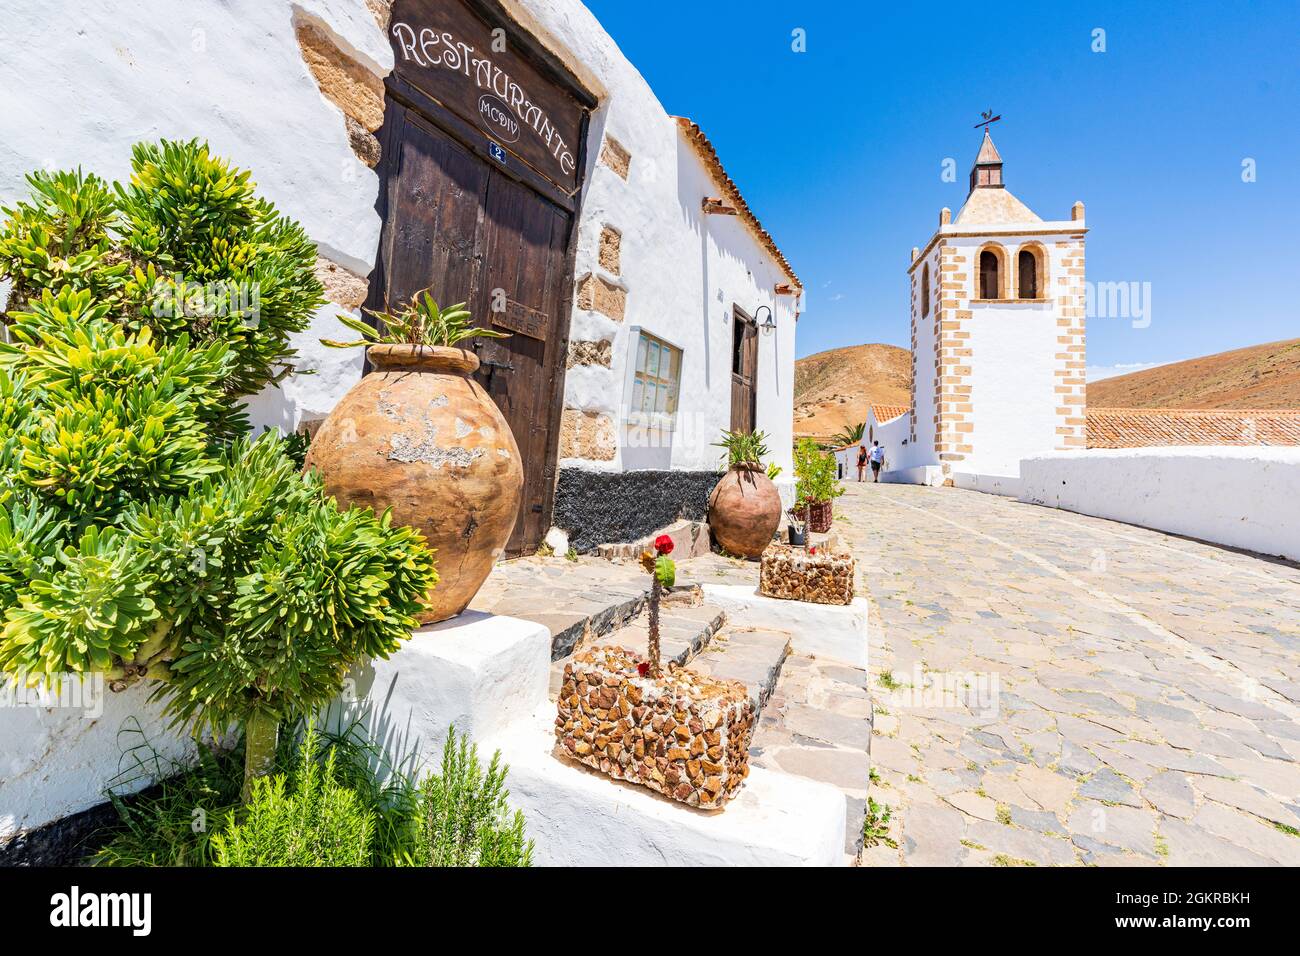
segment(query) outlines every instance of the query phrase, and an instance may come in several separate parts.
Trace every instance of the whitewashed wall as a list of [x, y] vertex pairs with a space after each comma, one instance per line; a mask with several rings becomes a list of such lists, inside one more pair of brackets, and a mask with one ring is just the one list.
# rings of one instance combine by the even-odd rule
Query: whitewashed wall
[[1257, 447], [1169, 447], [1136, 449], [1092, 449], [1030, 458], [1021, 462], [1021, 500], [1110, 519], [1294, 560], [1300, 556], [1300, 449]]
[[[371, 271], [381, 223], [373, 208], [379, 180], [350, 148], [341, 111], [324, 98], [302, 58], [294, 29], [295, 19], [314, 22], [365, 67], [382, 77], [393, 66], [388, 43], [363, 0], [190, 0], [140, 0], [134, 3], [13, 0], [5, 3], [0, 50], [0, 87], [4, 92], [4, 109], [0, 111], [0, 199], [5, 205], [26, 196], [25, 174], [31, 170], [77, 168], [124, 182], [129, 176], [130, 146], [142, 140], [203, 138], [221, 156], [252, 172], [259, 192], [301, 223], [324, 256], [363, 277]], [[320, 374], [295, 377], [249, 402], [255, 424], [293, 429], [303, 417], [323, 417], [361, 373], [361, 355], [322, 349], [317, 339], [345, 334], [334, 317], [343, 307], [333, 303], [319, 310], [311, 327], [293, 338], [301, 367]]]
[[146, 702], [151, 687], [141, 683], [117, 694], [108, 690], [92, 678], [84, 697], [41, 700], [34, 691], [0, 687], [0, 841], [21, 830], [32, 828], [101, 803], [110, 784], [128, 793], [150, 783], [156, 769], [164, 774], [193, 757], [194, 745], [191, 738], [168, 729], [159, 708]]
[[[1058, 347], [1057, 306], [1054, 297], [1040, 303], [968, 303], [971, 316], [962, 326], [969, 331], [972, 412], [971, 453], [953, 465], [953, 472], [976, 476], [1017, 477], [1021, 458], [1049, 453], [1059, 446], [1055, 370]], [[997, 237], [993, 240], [960, 237], [946, 240], [967, 258], [968, 296], [975, 297], [978, 278], [978, 249], [988, 241], [1001, 242], [1008, 264], [1013, 261], [1021, 245], [1034, 240], [1047, 248], [1049, 259], [1049, 296], [1062, 269], [1062, 252], [1054, 243], [1067, 238], [1065, 234]]]
[[[638, 328], [683, 348], [680, 410], [673, 435], [659, 448], [646, 448], [620, 426], [614, 460], [561, 459], [561, 466], [605, 470], [632, 468], [711, 469], [720, 462], [720, 451], [711, 445], [730, 424], [731, 307], [734, 302], [753, 315], [762, 304], [772, 308], [778, 328], [771, 336], [760, 336], [756, 427], [767, 432], [771, 458], [784, 469], [783, 480], [791, 473], [795, 307], [793, 297], [774, 297], [773, 287], [789, 279], [737, 217], [702, 214], [701, 199], [721, 194], [706, 168], [644, 80], [588, 10], [572, 0], [522, 0], [506, 4], [601, 100], [590, 124], [587, 179], [584, 190], [575, 273], [595, 273], [627, 291], [624, 321], [618, 323], [596, 312], [574, 308], [571, 339], [612, 340], [612, 367], [578, 366], [567, 371], [565, 406], [609, 415], [621, 423]], [[606, 224], [621, 232], [621, 268], [618, 276], [602, 272], [599, 262], [599, 235]], [[604, 135], [612, 137], [632, 154], [627, 181], [597, 161]]]

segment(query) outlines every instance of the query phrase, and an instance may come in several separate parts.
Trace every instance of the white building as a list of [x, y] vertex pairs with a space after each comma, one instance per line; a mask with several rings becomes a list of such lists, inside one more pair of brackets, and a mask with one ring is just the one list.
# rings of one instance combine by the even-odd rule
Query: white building
[[667, 114], [641, 76], [579, 0], [140, 0], [127, 15], [115, 4], [16, 0], [5, 7], [6, 52], [0, 53], [0, 204], [26, 197], [25, 173], [34, 168], [79, 168], [125, 180], [133, 142], [201, 137], [221, 156], [251, 171], [260, 191], [303, 225], [320, 249], [319, 271], [331, 301], [294, 343], [304, 372], [251, 402], [256, 423], [291, 430], [321, 421], [362, 372], [362, 356], [321, 348], [319, 337], [340, 337], [337, 312], [392, 304], [429, 285], [440, 302], [467, 300], [481, 321], [513, 332], [511, 339], [480, 342], [480, 380], [503, 408], [526, 460], [526, 492], [510, 551], [531, 551], [553, 523], [563, 525], [581, 546], [638, 536], [702, 508], [721, 456], [713, 444], [726, 427], [766, 430], [775, 461], [789, 477], [795, 333], [801, 290], [797, 276], [745, 202], [698, 126]]
[[1085, 331], [1084, 206], [1076, 201], [1069, 219], [1044, 221], [1004, 186], [1002, 161], [987, 131], [971, 172], [968, 199], [954, 220], [947, 207], [940, 212], [938, 228], [922, 247], [913, 249], [908, 271], [911, 283], [912, 403], [907, 415], [868, 425], [887, 453], [884, 480], [967, 487], [1007, 494], [1019, 494], [1021, 459], [1060, 450], [1082, 449], [1085, 444]]
[[[467, 299], [478, 317], [514, 335], [481, 343], [481, 381], [505, 411], [526, 458], [528, 490], [510, 549], [529, 552], [554, 522], [565, 526], [578, 546], [634, 538], [704, 509], [722, 455], [712, 444], [730, 426], [764, 429], [774, 459], [789, 479], [798, 278], [745, 202], [697, 125], [667, 114], [641, 76], [579, 0], [143, 0], [130, 5], [66, 0], [12, 0], [5, 4], [0, 55], [0, 206], [27, 198], [29, 170], [81, 168], [116, 181], [129, 179], [132, 143], [162, 138], [207, 140], [214, 153], [250, 171], [260, 193], [302, 224], [318, 247], [317, 270], [330, 301], [293, 343], [303, 372], [250, 401], [255, 422], [291, 430], [321, 421], [363, 372], [361, 353], [321, 348], [319, 338], [351, 338], [334, 316], [393, 303], [428, 285], [442, 304]], [[108, 697], [100, 721], [44, 723], [0, 738], [0, 839], [96, 805], [120, 768], [120, 727], [131, 716], [165, 762], [191, 752], [185, 735], [167, 732], [143, 685]]]

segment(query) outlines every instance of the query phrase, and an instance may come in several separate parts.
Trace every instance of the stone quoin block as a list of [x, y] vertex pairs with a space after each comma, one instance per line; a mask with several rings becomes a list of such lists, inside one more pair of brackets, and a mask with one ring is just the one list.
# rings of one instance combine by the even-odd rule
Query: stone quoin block
[[606, 134], [599, 156], [599, 163], [609, 168], [624, 180], [629, 178], [631, 156], [629, 151], [616, 140]]
[[620, 261], [621, 233], [609, 226], [602, 227], [599, 243], [598, 260], [601, 268], [610, 273], [616, 275], [620, 274]]
[[612, 343], [607, 340], [597, 341], [575, 340], [570, 342], [566, 365], [567, 369], [579, 366], [594, 366], [611, 367], [612, 361]]
[[754, 708], [744, 684], [701, 676], [670, 663], [658, 680], [638, 675], [639, 655], [618, 647], [596, 647], [581, 653], [565, 667], [555, 726], [557, 743], [566, 755], [613, 778], [639, 784], [687, 805], [716, 810], [737, 794], [749, 772], [748, 753], [754, 726]]
[[760, 582], [760, 593], [769, 597], [822, 604], [850, 605], [854, 597], [855, 559], [850, 555], [818, 552], [814, 554], [803, 548], [797, 548], [786, 545], [773, 545], [766, 549], [761, 557]]
[[588, 274], [579, 282], [577, 307], [584, 310], [598, 312], [618, 322], [624, 321], [627, 291], [600, 277]]
[[370, 71], [341, 50], [330, 36], [315, 24], [304, 22], [295, 28], [302, 55], [324, 95], [371, 133], [382, 125], [384, 112], [384, 93], [382, 81]]
[[368, 292], [368, 280], [324, 257], [318, 255], [314, 269], [315, 276], [323, 285], [327, 301], [352, 309], [358, 308], [365, 300]]
[[559, 458], [579, 458], [593, 460], [613, 460], [617, 451], [615, 423], [609, 415], [597, 412], [566, 408], [562, 413], [559, 449]]
[[345, 124], [349, 140], [349, 144], [358, 158], [370, 168], [375, 168], [382, 157], [382, 149], [378, 139], [359, 122], [351, 116], [345, 116]]

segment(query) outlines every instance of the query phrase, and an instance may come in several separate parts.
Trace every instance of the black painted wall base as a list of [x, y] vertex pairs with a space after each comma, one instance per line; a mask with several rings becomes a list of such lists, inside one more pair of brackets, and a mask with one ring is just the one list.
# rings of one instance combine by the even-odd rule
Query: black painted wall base
[[87, 856], [101, 849], [105, 839], [104, 829], [120, 820], [118, 811], [109, 801], [17, 835], [0, 844], [0, 866], [67, 866], [82, 863]]
[[722, 475], [717, 471], [650, 471], [602, 472], [565, 468], [560, 470], [556, 488], [553, 524], [568, 532], [571, 546], [580, 552], [588, 551], [603, 543], [629, 542], [643, 537], [680, 519], [705, 520], [708, 496]]

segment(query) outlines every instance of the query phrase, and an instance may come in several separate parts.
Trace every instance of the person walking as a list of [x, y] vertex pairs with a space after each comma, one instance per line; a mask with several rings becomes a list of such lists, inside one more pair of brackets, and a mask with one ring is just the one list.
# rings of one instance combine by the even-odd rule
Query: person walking
[[884, 459], [884, 450], [880, 445], [878, 441], [874, 441], [869, 457], [873, 476], [873, 483], [878, 483], [880, 473]]
[[860, 446], [857, 458], [857, 479], [859, 483], [864, 482], [864, 475], [869, 456], [865, 445]]

